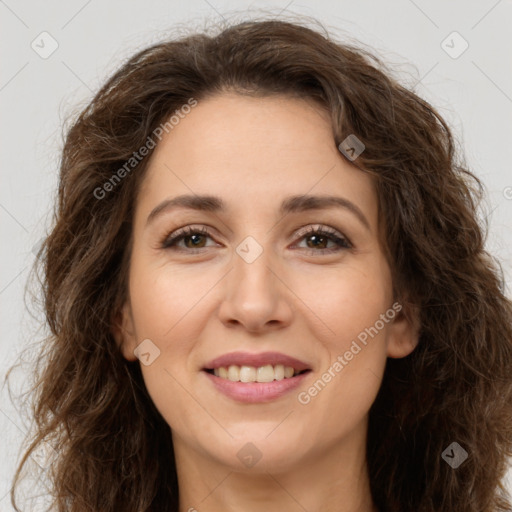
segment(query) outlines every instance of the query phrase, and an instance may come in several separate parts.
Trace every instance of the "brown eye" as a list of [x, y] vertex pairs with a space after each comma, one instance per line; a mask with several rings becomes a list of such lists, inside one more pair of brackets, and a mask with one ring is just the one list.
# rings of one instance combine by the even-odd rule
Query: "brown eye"
[[[315, 227], [311, 226], [305, 231], [299, 233], [301, 240], [305, 240], [308, 252], [313, 253], [322, 254], [336, 252], [342, 250], [350, 249], [353, 247], [349, 240], [338, 232], [327, 227]], [[334, 247], [328, 247], [329, 243], [334, 244]]]
[[[166, 249], [177, 248], [178, 250], [195, 249], [199, 249], [206, 248], [206, 239], [211, 237], [207, 229], [203, 228], [194, 228], [189, 226], [178, 231], [165, 238], [161, 245], [162, 248]], [[184, 247], [177, 245], [183, 241]]]
[[306, 242], [310, 248], [328, 248], [326, 247], [329, 241], [329, 238], [325, 236], [316, 234], [311, 234], [313, 235], [308, 235], [308, 237], [306, 237], [307, 242]]
[[[189, 248], [202, 247], [204, 246], [205, 236], [201, 234], [195, 234], [186, 236], [182, 236], [181, 238], [184, 242], [185, 246]], [[191, 245], [188, 245], [187, 241], [191, 241]]]

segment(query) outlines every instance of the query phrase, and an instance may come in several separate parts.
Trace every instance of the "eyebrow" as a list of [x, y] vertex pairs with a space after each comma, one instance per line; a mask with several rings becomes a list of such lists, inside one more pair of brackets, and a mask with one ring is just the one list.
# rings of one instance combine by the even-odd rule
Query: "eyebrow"
[[[350, 212], [371, 232], [370, 224], [358, 206], [347, 199], [342, 197], [327, 195], [296, 195], [285, 198], [282, 202], [278, 213], [282, 216], [287, 214], [307, 211], [312, 210], [323, 210], [331, 208], [342, 208]], [[204, 211], [218, 213], [226, 210], [226, 204], [220, 197], [209, 195], [181, 195], [163, 201], [154, 208], [148, 216], [146, 226], [156, 219], [155, 218], [176, 208], [186, 208], [198, 211]]]

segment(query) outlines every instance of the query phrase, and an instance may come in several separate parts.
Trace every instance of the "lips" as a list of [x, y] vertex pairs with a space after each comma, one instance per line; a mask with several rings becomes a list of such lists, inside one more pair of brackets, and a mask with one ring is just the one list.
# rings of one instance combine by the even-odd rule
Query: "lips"
[[277, 352], [265, 352], [256, 354], [252, 354], [247, 352], [233, 352], [217, 357], [206, 364], [203, 370], [210, 371], [223, 367], [228, 367], [234, 365], [238, 366], [261, 367], [268, 365], [276, 366], [277, 365], [282, 365], [286, 367], [291, 367], [298, 373], [311, 369], [307, 363], [293, 357]]
[[245, 403], [264, 403], [279, 399], [290, 393], [300, 385], [312, 370], [308, 364], [296, 358], [277, 352], [265, 352], [257, 354], [253, 354], [246, 352], [233, 352], [216, 358], [206, 364], [202, 370], [209, 382], [222, 394], [235, 401]]

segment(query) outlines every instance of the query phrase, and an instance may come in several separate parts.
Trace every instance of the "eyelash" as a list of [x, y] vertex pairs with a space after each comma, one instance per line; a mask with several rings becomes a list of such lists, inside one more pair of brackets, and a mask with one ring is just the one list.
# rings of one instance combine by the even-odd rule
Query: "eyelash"
[[[335, 243], [339, 246], [336, 248], [316, 250], [318, 249], [305, 249], [310, 254], [329, 254], [343, 250], [347, 250], [354, 247], [349, 240], [335, 230], [327, 226], [310, 226], [306, 229], [300, 229], [297, 233], [301, 240], [312, 235], [319, 235], [327, 238]], [[210, 233], [205, 227], [197, 228], [190, 226], [178, 230], [170, 235], [168, 235], [162, 240], [160, 245], [162, 249], [176, 250], [193, 254], [199, 253], [204, 249], [208, 247], [194, 248], [176, 248], [176, 243], [190, 236], [195, 235], [207, 236], [212, 238]]]

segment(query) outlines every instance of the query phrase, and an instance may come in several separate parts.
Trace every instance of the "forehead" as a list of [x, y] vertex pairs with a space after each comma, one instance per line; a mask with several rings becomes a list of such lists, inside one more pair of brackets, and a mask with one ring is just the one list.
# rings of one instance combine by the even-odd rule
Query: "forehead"
[[376, 221], [377, 209], [375, 188], [371, 177], [347, 161], [339, 152], [334, 141], [329, 114], [312, 101], [282, 96], [256, 98], [232, 94], [224, 94], [202, 100], [169, 131], [157, 145], [150, 161], [137, 201], [146, 215], [159, 201], [182, 194], [209, 194], [225, 198], [227, 208], [251, 210], [278, 208], [284, 196], [306, 194], [331, 194], [341, 195], [359, 204], [371, 222]]

